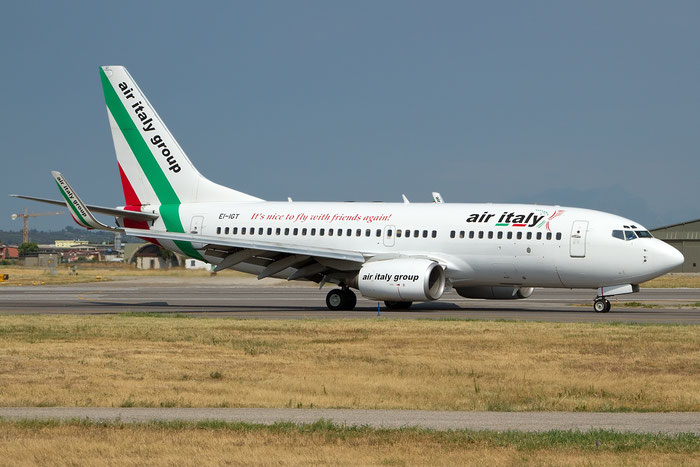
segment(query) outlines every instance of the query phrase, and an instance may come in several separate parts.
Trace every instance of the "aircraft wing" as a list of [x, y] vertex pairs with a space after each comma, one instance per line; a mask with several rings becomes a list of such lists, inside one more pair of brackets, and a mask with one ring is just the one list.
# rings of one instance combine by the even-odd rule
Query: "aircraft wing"
[[[156, 214], [134, 211], [130, 211], [123, 209], [98, 206], [85, 204], [85, 206], [92, 212], [99, 214], [107, 215], [115, 217], [131, 219], [137, 221], [149, 221], [157, 219], [160, 215]], [[55, 200], [44, 198], [12, 194], [11, 197], [19, 198], [29, 200], [60, 206], [65, 206], [66, 204], [65, 200]]]
[[360, 252], [308, 246], [291, 246], [280, 243], [255, 239], [248, 240], [188, 233], [177, 233], [145, 229], [123, 228], [126, 235], [150, 239], [190, 242], [194, 248], [208, 255], [222, 258], [221, 262], [216, 266], [215, 271], [219, 271], [241, 263], [249, 263], [264, 267], [258, 278], [268, 277], [288, 268], [297, 269], [287, 279], [309, 279], [321, 282], [324, 274], [328, 272], [347, 271], [357, 271], [366, 259]]

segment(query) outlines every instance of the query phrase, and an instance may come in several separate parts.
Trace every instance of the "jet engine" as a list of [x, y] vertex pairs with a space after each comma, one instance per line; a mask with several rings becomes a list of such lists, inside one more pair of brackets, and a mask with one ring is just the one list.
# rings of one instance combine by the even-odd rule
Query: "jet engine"
[[360, 292], [365, 297], [378, 300], [407, 302], [414, 301], [428, 301], [440, 299], [445, 289], [445, 270], [436, 262], [428, 259], [412, 258], [399, 258], [386, 260], [372, 261], [364, 264], [359, 272], [357, 285]]
[[460, 287], [455, 289], [458, 294], [463, 297], [468, 298], [493, 299], [501, 300], [516, 299], [522, 299], [530, 297], [534, 291], [534, 287], [501, 286], [474, 286], [470, 287]]

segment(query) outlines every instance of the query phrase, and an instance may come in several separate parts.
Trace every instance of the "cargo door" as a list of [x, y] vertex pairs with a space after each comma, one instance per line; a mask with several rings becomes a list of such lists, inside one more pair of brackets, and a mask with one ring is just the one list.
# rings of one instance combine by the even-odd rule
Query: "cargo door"
[[585, 257], [586, 253], [586, 236], [588, 224], [588, 221], [577, 220], [573, 222], [570, 238], [570, 257]]

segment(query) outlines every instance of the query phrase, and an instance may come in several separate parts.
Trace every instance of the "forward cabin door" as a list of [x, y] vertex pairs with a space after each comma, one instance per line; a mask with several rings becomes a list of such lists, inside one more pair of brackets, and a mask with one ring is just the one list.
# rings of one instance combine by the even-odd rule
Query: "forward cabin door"
[[573, 222], [570, 239], [570, 257], [585, 257], [586, 253], [586, 236], [588, 224], [588, 221], [583, 221], [579, 220]]

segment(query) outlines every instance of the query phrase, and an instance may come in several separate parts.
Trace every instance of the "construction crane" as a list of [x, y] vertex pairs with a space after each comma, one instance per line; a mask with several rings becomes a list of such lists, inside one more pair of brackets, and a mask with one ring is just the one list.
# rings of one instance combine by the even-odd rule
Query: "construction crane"
[[31, 217], [35, 217], [51, 215], [56, 215], [65, 214], [62, 211], [58, 212], [36, 213], [29, 213], [25, 207], [24, 214], [12, 214], [11, 218], [14, 220], [18, 218], [23, 218], [23, 243], [29, 243], [29, 238], [28, 219]]

